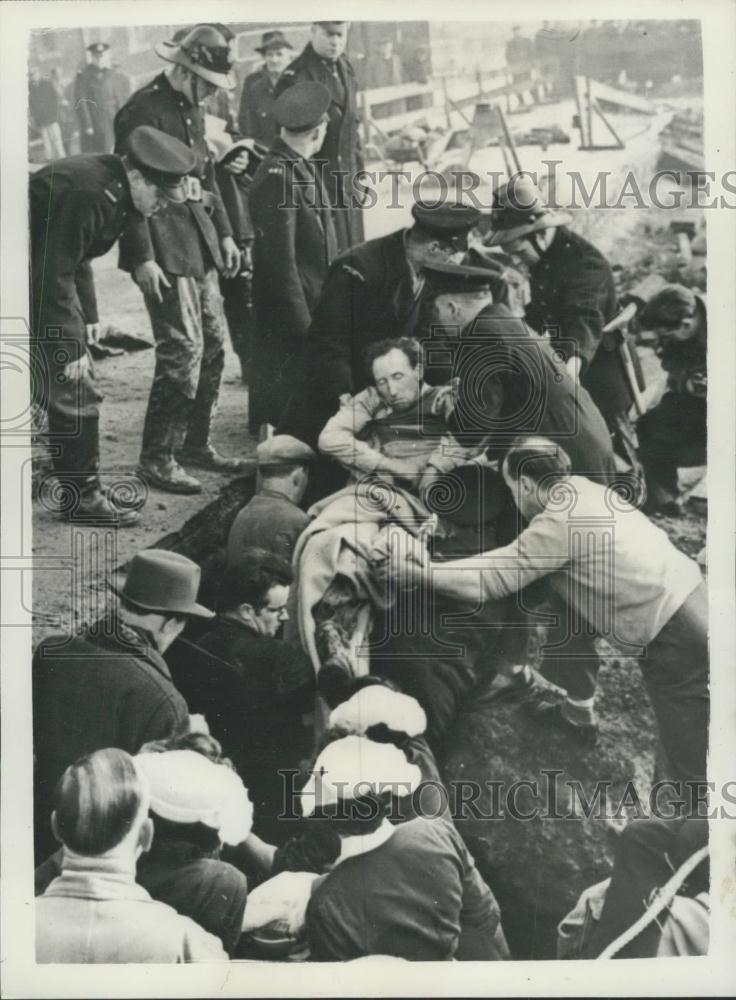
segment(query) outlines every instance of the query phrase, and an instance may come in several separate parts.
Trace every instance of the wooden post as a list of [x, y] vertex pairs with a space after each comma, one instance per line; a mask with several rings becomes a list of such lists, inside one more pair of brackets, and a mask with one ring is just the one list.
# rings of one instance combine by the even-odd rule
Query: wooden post
[[441, 79], [442, 80], [443, 96], [446, 120], [446, 126], [449, 130], [452, 126], [450, 111], [449, 100], [446, 77], [443, 75]]
[[514, 164], [515, 170], [517, 173], [522, 171], [522, 169], [513, 138], [508, 127], [504, 113], [500, 106], [496, 106], [504, 136], [505, 141]]

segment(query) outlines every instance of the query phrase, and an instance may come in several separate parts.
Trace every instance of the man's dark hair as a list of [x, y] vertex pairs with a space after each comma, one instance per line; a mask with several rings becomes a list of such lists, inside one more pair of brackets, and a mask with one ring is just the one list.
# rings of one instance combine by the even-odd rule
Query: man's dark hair
[[294, 579], [290, 564], [282, 557], [266, 549], [254, 547], [244, 548], [239, 555], [237, 564], [227, 569], [224, 574], [220, 590], [219, 611], [231, 611], [243, 604], [249, 604], [257, 610], [265, 605], [268, 592], [273, 586], [289, 586]]
[[410, 362], [412, 368], [416, 368], [423, 360], [423, 351], [421, 343], [415, 338], [406, 337], [388, 338], [370, 344], [364, 351], [364, 359], [367, 372], [372, 378], [372, 364], [376, 359], [385, 355], [395, 349], [402, 351]]
[[566, 451], [559, 445], [544, 437], [516, 438], [512, 444], [504, 459], [505, 466], [508, 476], [516, 482], [522, 474], [528, 476], [536, 483], [543, 481], [548, 484], [566, 479], [571, 474], [571, 461]]

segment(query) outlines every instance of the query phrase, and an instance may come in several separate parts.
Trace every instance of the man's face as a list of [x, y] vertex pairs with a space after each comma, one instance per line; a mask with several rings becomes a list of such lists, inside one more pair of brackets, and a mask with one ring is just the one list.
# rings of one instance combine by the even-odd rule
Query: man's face
[[274, 75], [280, 75], [289, 63], [290, 59], [290, 50], [287, 48], [280, 47], [269, 49], [264, 53], [264, 59], [268, 72]]
[[521, 237], [503, 245], [503, 251], [519, 259], [529, 266], [536, 264], [540, 259], [541, 256], [536, 246], [525, 237]]
[[289, 586], [273, 585], [267, 593], [265, 601], [262, 607], [254, 610], [254, 619], [261, 635], [274, 637], [283, 623], [290, 618], [286, 607], [289, 597]]
[[372, 366], [372, 372], [376, 388], [382, 400], [394, 411], [402, 411], [410, 408], [415, 404], [421, 393], [421, 366], [413, 367], [407, 355], [400, 349], [394, 348], [386, 354], [374, 359]]
[[438, 237], [421, 242], [417, 246], [415, 257], [418, 266], [436, 266], [454, 262], [461, 257], [467, 249], [467, 240], [458, 237], [451, 241]]
[[149, 181], [137, 170], [128, 172], [128, 177], [132, 201], [137, 211], [145, 217], [150, 217], [160, 210], [167, 202], [166, 196], [157, 185]]
[[315, 51], [320, 57], [334, 61], [338, 59], [345, 50], [347, 38], [347, 23], [331, 22], [327, 25], [313, 24], [312, 29], [312, 45]]
[[481, 289], [470, 292], [448, 293], [437, 296], [433, 303], [432, 316], [432, 323], [438, 326], [464, 328], [489, 304], [493, 301], [492, 292], [488, 289]]

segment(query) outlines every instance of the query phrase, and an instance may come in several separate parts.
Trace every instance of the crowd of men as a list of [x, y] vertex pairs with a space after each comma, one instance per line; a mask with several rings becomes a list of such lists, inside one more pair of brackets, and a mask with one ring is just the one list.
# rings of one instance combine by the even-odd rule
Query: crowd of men
[[[204, 569], [177, 553], [149, 548], [133, 557], [117, 601], [103, 618], [72, 637], [47, 637], [35, 651], [33, 668], [38, 961], [52, 962], [195, 961], [247, 956], [350, 960], [377, 954], [417, 960], [500, 960], [510, 956], [486, 858], [460, 835], [446, 804], [426, 805], [442, 786], [437, 759], [463, 705], [483, 686], [494, 696], [519, 695], [533, 719], [591, 753], [599, 736], [595, 704], [601, 637], [638, 659], [664, 747], [664, 777], [681, 783], [705, 781], [708, 725], [707, 589], [698, 568], [646, 514], [679, 511], [677, 468], [705, 461], [706, 311], [703, 299], [678, 285], [636, 302], [640, 327], [657, 338], [669, 379], [667, 391], [639, 422], [640, 447], [632, 416], [642, 386], [608, 262], [522, 174], [496, 191], [488, 235], [477, 236], [482, 214], [467, 203], [414, 204], [409, 227], [364, 243], [360, 205], [351, 200], [350, 177], [360, 166], [354, 77], [344, 50], [349, 25], [315, 21], [308, 46], [287, 65], [288, 39], [278, 30], [262, 35], [263, 68], [245, 80], [239, 132], [215, 154], [205, 132], [204, 104], [235, 85], [229, 28], [202, 23], [155, 47], [167, 68], [126, 100], [114, 118], [114, 150], [58, 160], [33, 174], [30, 186], [32, 311], [37, 370], [34, 399], [46, 410], [56, 478], [76, 499], [63, 512], [128, 527], [146, 513], [117, 507], [99, 482], [99, 393], [89, 352], [100, 330], [90, 261], [119, 243], [120, 264], [143, 294], [156, 346], [155, 371], [144, 426], [139, 472], [152, 490], [197, 494], [197, 468], [236, 475], [244, 463], [220, 453], [211, 439], [228, 327], [249, 386], [249, 428], [259, 436], [257, 489]], [[596, 940], [601, 951], [641, 915], [641, 901], [622, 895]], [[528, 624], [534, 607], [557, 615], [538, 664], [533, 666]], [[412, 598], [432, 614], [429, 628], [405, 628]], [[237, 284], [245, 266], [253, 269], [252, 307]], [[443, 654], [460, 639], [464, 658]], [[457, 612], [475, 616], [458, 629]]]

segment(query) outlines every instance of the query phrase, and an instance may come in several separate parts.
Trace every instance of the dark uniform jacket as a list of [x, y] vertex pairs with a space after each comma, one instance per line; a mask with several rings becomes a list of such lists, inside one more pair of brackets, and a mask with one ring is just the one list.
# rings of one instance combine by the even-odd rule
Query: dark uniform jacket
[[291, 562], [298, 539], [310, 520], [309, 515], [282, 493], [269, 489], [262, 489], [238, 513], [230, 529], [226, 545], [226, 565], [230, 567], [238, 564], [244, 549], [252, 547], [262, 547], [281, 556]]
[[329, 122], [324, 143], [315, 160], [323, 162], [323, 180], [332, 207], [347, 206], [335, 212], [335, 224], [339, 246], [341, 250], [363, 241], [362, 210], [358, 207], [352, 208], [351, 190], [351, 177], [364, 168], [358, 126], [356, 98], [357, 86], [354, 71], [347, 57], [343, 55], [332, 65], [317, 55], [309, 42], [303, 50], [283, 72], [275, 88], [276, 98], [294, 83], [314, 81], [322, 83], [331, 91], [332, 99], [329, 109]]
[[275, 97], [276, 85], [265, 66], [255, 72], [248, 75], [244, 80], [239, 109], [238, 121], [239, 131], [244, 136], [253, 139], [268, 147], [279, 134], [279, 127], [273, 119], [271, 112]]
[[[114, 118], [129, 95], [129, 86], [126, 91], [127, 79], [120, 71], [105, 67], [99, 67], [90, 63], [76, 74], [74, 89], [74, 103], [79, 118], [81, 147], [83, 152], [110, 153], [115, 143]], [[86, 130], [90, 128], [94, 130], [92, 135], [86, 134]]]
[[92, 628], [72, 637], [55, 636], [43, 640], [35, 651], [32, 668], [35, 777], [35, 823], [38, 861], [44, 859], [55, 847], [49, 824], [55, 785], [64, 770], [80, 757], [106, 747], [117, 747], [134, 755], [145, 742], [165, 738], [188, 727], [188, 708], [182, 696], [175, 687], [166, 663], [144, 631], [129, 627], [116, 618], [106, 618]]
[[603, 327], [617, 314], [617, 301], [611, 267], [601, 253], [587, 240], [563, 226], [557, 228], [552, 244], [538, 263], [530, 269], [531, 300], [526, 310], [526, 320], [539, 334], [550, 329], [552, 342], [561, 337], [560, 349], [565, 357], [575, 354], [582, 359], [581, 379], [606, 419], [618, 413], [627, 411], [633, 402], [618, 351], [621, 340], [620, 332], [603, 333]]
[[316, 174], [308, 163], [278, 137], [256, 172], [249, 194], [249, 206], [255, 234], [253, 257], [253, 298], [256, 321], [256, 348], [253, 357], [255, 367], [250, 404], [251, 426], [279, 420], [293, 387], [293, 368], [303, 353], [313, 313], [331, 262], [337, 251], [336, 238], [330, 210]]
[[415, 293], [412, 274], [405, 252], [404, 229], [370, 241], [342, 254], [332, 264], [316, 307], [309, 332], [309, 352], [304, 363], [302, 388], [290, 405], [280, 430], [293, 435], [315, 447], [318, 435], [327, 419], [336, 411], [340, 395], [345, 393], [354, 394], [368, 384], [368, 375], [364, 360], [365, 347], [377, 340], [414, 335], [419, 319], [422, 296]]
[[34, 326], [37, 336], [43, 337], [47, 327], [60, 327], [63, 340], [73, 340], [82, 348], [86, 344], [85, 325], [99, 321], [92, 270], [89, 261], [108, 252], [128, 222], [143, 223], [143, 217], [134, 209], [124, 168], [119, 158], [113, 155], [80, 155], [59, 160], [40, 169], [31, 176], [29, 185], [31, 268]]
[[498, 905], [479, 873], [453, 823], [440, 819], [418, 818], [396, 826], [390, 838], [380, 846], [342, 861], [314, 889], [307, 908], [307, 932], [312, 961], [347, 961], [367, 955], [389, 955], [413, 961], [488, 960], [502, 957], [493, 939], [499, 925]]
[[192, 148], [197, 157], [196, 177], [200, 180], [203, 192], [201, 201], [191, 200], [183, 204], [169, 204], [149, 220], [142, 219], [129, 223], [120, 241], [120, 268], [130, 272], [146, 261], [155, 260], [165, 272], [175, 276], [204, 277], [205, 272], [213, 267], [222, 268], [220, 241], [232, 231], [216, 182], [213, 160], [205, 140], [204, 113], [200, 107], [194, 107], [184, 95], [172, 88], [166, 76], [162, 73], [146, 86], [135, 92], [117, 115], [115, 121], [116, 153], [125, 152], [127, 138], [136, 127], [143, 125], [154, 127], [178, 139]]
[[[542, 435], [560, 444], [570, 456], [573, 473], [607, 481], [616, 471], [610, 434], [604, 420], [587, 391], [570, 376], [546, 339], [530, 329], [524, 321], [514, 317], [505, 305], [494, 304], [486, 307], [462, 334], [451, 374], [460, 378], [459, 400], [451, 421], [451, 428], [464, 444], [473, 440], [473, 431], [490, 434], [488, 456], [495, 459], [503, 456], [514, 438], [519, 435]], [[477, 373], [484, 373], [482, 384], [478, 384]], [[472, 400], [464, 395], [471, 390]], [[478, 410], [482, 399], [482, 415]]]
[[255, 820], [272, 818], [278, 813], [281, 794], [278, 769], [298, 766], [300, 759], [308, 752], [301, 720], [313, 707], [315, 680], [311, 662], [301, 649], [278, 639], [261, 635], [243, 621], [219, 615], [195, 645], [184, 642], [174, 643], [167, 655], [175, 682], [186, 698], [191, 711], [204, 714], [213, 736], [221, 742], [225, 755], [229, 757], [248, 788], [255, 807]]

